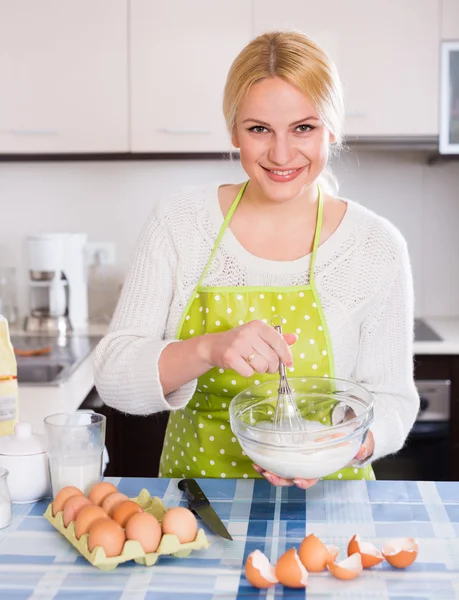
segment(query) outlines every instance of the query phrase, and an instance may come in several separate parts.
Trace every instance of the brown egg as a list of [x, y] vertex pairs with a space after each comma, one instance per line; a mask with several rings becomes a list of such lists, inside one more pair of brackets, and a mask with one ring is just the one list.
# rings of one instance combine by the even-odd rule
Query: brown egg
[[75, 523], [75, 534], [77, 539], [80, 539], [82, 535], [89, 532], [91, 525], [97, 520], [101, 518], [108, 518], [108, 516], [105, 512], [100, 506], [89, 505], [82, 508], [77, 517]]
[[116, 492], [108, 495], [102, 503], [102, 507], [107, 513], [111, 518], [113, 512], [119, 504], [125, 501], [129, 500], [128, 496], [120, 492]]
[[143, 512], [130, 516], [125, 528], [126, 540], [137, 540], [142, 547], [145, 553], [151, 553], [156, 551], [159, 545], [162, 536], [162, 532], [160, 523], [153, 515]]
[[338, 548], [334, 546], [327, 546], [318, 538], [314, 534], [310, 534], [304, 539], [299, 548], [298, 553], [300, 560], [309, 572], [319, 572], [325, 570], [328, 563], [334, 560], [338, 553]]
[[245, 575], [250, 584], [255, 587], [261, 589], [265, 589], [271, 587], [276, 584], [278, 580], [275, 575], [275, 570], [264, 553], [258, 550], [255, 550], [249, 555], [245, 564]]
[[275, 574], [279, 582], [286, 587], [295, 588], [302, 588], [306, 587], [308, 580], [308, 572], [300, 560], [295, 548], [291, 548], [280, 557], [276, 565]]
[[359, 553], [354, 553], [349, 557], [339, 562], [340, 563], [332, 562], [327, 564], [327, 567], [330, 573], [335, 577], [339, 579], [345, 580], [349, 580], [353, 579], [359, 575], [363, 571], [361, 556]]
[[198, 529], [198, 526], [196, 518], [190, 510], [184, 507], [176, 507], [168, 510], [165, 514], [162, 521], [162, 530], [164, 534], [175, 534], [181, 543], [188, 543], [194, 541], [196, 537]]
[[62, 511], [65, 503], [70, 497], [77, 495], [83, 495], [83, 492], [77, 488], [73, 486], [66, 486], [60, 490], [54, 499], [52, 509], [53, 517], [60, 511]]
[[413, 538], [397, 538], [389, 541], [390, 542], [385, 543], [382, 549], [382, 554], [389, 564], [396, 568], [405, 568], [411, 565], [416, 560], [419, 548], [418, 542]]
[[139, 504], [131, 500], [126, 500], [128, 501], [123, 502], [117, 506], [112, 515], [113, 520], [117, 522], [120, 526], [124, 528], [130, 517], [137, 513], [141, 513], [143, 511]]
[[89, 492], [88, 497], [95, 505], [101, 506], [103, 502], [108, 495], [113, 493], [118, 492], [117, 488], [112, 484], [108, 482], [99, 482], [94, 485]]
[[82, 495], [76, 495], [70, 497], [66, 502], [63, 509], [63, 518], [64, 526], [67, 528], [71, 521], [75, 521], [79, 513], [84, 507], [89, 505], [93, 506], [92, 502], [89, 499]]
[[110, 518], [101, 519], [92, 525], [89, 532], [88, 543], [88, 548], [91, 553], [98, 546], [103, 548], [107, 557], [117, 556], [121, 554], [125, 541], [125, 534], [121, 526]]
[[370, 568], [382, 562], [384, 558], [377, 548], [371, 543], [361, 540], [358, 534], [355, 534], [349, 542], [347, 551], [349, 556], [357, 552], [361, 555], [362, 565], [363, 568]]

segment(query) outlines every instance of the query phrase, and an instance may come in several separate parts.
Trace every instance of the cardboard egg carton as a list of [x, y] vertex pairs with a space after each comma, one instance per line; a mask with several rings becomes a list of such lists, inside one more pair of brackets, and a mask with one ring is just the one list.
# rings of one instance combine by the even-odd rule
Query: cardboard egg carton
[[[181, 544], [177, 536], [173, 534], [163, 534], [156, 552], [145, 554], [139, 542], [132, 540], [127, 540], [120, 555], [112, 557], [107, 557], [102, 547], [95, 547], [91, 553], [88, 547], [89, 534], [85, 534], [78, 540], [75, 534], [75, 525], [73, 521], [65, 528], [63, 521], [63, 512], [59, 511], [54, 518], [52, 511], [52, 503], [50, 503], [44, 514], [45, 518], [92, 564], [101, 570], [108, 571], [115, 569], [118, 564], [132, 560], [139, 564], [153, 566], [161, 555], [171, 555], [182, 558], [186, 557], [194, 550], [207, 549], [210, 545], [204, 531], [200, 528], [194, 541], [189, 543]], [[151, 497], [147, 489], [142, 489], [139, 495], [132, 499], [140, 505], [144, 511], [154, 516], [161, 523], [166, 510], [161, 500], [157, 497]]]

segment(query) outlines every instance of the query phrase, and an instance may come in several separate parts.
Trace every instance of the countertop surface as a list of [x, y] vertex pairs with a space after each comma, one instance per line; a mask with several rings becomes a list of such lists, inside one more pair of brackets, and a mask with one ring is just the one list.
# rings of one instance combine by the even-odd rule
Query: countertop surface
[[[21, 386], [19, 381], [20, 418], [31, 423], [33, 430], [37, 433], [43, 433], [43, 418], [50, 414], [58, 412], [70, 412], [77, 409], [82, 403], [94, 385], [93, 359], [95, 354], [93, 350], [73, 373], [69, 379], [59, 386]], [[425, 322], [441, 336], [442, 341], [415, 341], [414, 346], [414, 353], [420, 355], [459, 355], [459, 318], [425, 318]], [[102, 336], [107, 332], [108, 325], [93, 325], [84, 331], [76, 332], [77, 334], [98, 335]], [[11, 332], [17, 335], [22, 332], [16, 329]]]
[[442, 339], [441, 341], [414, 341], [414, 353], [421, 355], [459, 355], [459, 318], [436, 318], [422, 318]]
[[[71, 412], [77, 410], [94, 386], [94, 370], [93, 366], [94, 354], [94, 349], [81, 362], [68, 379], [58, 386], [48, 385], [21, 385], [19, 380], [19, 418], [30, 423], [35, 433], [43, 433], [43, 419], [50, 414], [62, 412]], [[108, 325], [93, 325], [82, 331], [76, 331], [74, 335], [103, 336], [107, 330]], [[31, 335], [20, 330], [13, 329], [11, 333], [15, 335]]]
[[[233, 537], [232, 542], [217, 537], [205, 529], [212, 546], [207, 550], [193, 552], [188, 558], [160, 557], [155, 566], [145, 567], [129, 561], [110, 572], [102, 572], [88, 563], [42, 516], [49, 502], [15, 506], [12, 524], [0, 532], [0, 597], [10, 600], [34, 599], [47, 600], [90, 598], [94, 600], [218, 600], [304, 598], [342, 600], [450, 600], [459, 598], [459, 482], [322, 481], [306, 492], [295, 488], [276, 488], [263, 480], [223, 480], [201, 479], [199, 483]], [[339, 560], [345, 558], [348, 539], [356, 533], [380, 548], [386, 540], [402, 536], [415, 537], [419, 542], [419, 554], [416, 562], [407, 569], [397, 570], [385, 562], [362, 573], [351, 582], [334, 579], [328, 572], [310, 574], [307, 591], [286, 589], [279, 585], [267, 591], [256, 590], [246, 580], [243, 567], [248, 554], [258, 548], [274, 563], [290, 547], [297, 547], [308, 533], [315, 533], [324, 543], [337, 545], [340, 549]], [[107, 478], [132, 498], [143, 488], [162, 499], [167, 508], [184, 503], [176, 479]]]

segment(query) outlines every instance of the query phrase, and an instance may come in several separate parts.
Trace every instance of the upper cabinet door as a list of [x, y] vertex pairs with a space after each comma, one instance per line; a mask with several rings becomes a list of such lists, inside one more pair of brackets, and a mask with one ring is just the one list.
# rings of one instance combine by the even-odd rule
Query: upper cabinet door
[[440, 0], [388, 0], [376, 3], [365, 0], [322, 0], [320, 6], [307, 0], [254, 0], [255, 34], [271, 29], [294, 28], [307, 34], [324, 48], [338, 67], [344, 90], [346, 109], [345, 134], [349, 136], [427, 136], [438, 135], [438, 81]]
[[444, 40], [459, 40], [459, 0], [441, 0], [441, 38]]
[[229, 2], [210, 0], [169, 0], [162, 2], [154, 0], [131, 0], [130, 38], [131, 98], [131, 148], [133, 152], [193, 152], [230, 151], [232, 147], [229, 135], [226, 129], [222, 112], [222, 97], [228, 69], [239, 52], [251, 37], [251, 2], [247, 0], [233, 0]]
[[74, 1], [52, 0], [0, 0], [0, 153], [67, 153], [128, 151], [127, 29], [127, 0], [82, 0]]

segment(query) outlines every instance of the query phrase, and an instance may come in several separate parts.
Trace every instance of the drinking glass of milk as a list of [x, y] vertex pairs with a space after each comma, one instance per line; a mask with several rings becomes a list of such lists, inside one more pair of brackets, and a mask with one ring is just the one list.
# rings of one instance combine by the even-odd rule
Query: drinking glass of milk
[[61, 413], [50, 415], [44, 419], [44, 426], [47, 439], [47, 446], [53, 497], [64, 487], [70, 485], [75, 486], [86, 494], [94, 484], [100, 480], [102, 472], [103, 453], [105, 442], [106, 416], [97, 413], [79, 411], [74, 413]]

